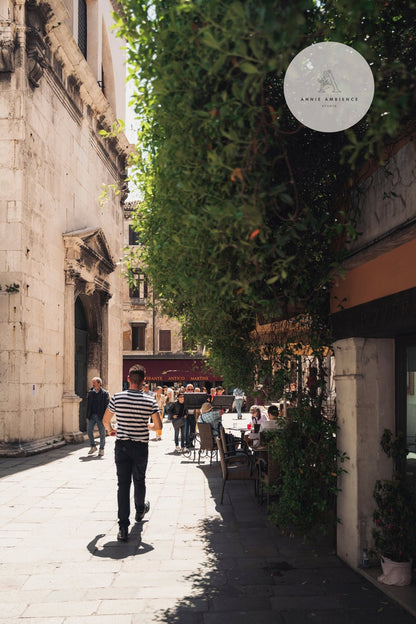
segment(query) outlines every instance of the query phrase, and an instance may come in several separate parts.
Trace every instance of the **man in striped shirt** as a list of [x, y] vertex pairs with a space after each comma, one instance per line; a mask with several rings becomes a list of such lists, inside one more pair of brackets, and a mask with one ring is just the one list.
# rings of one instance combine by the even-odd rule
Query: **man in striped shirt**
[[115, 446], [115, 459], [118, 482], [118, 490], [117, 494], [119, 531], [117, 538], [120, 541], [127, 541], [130, 511], [130, 488], [132, 478], [134, 486], [134, 500], [136, 512], [135, 519], [139, 523], [150, 508], [149, 502], [145, 500], [146, 489], [145, 478], [148, 460], [148, 452], [149, 430], [162, 430], [162, 424], [157, 403], [153, 397], [145, 394], [142, 390], [146, 370], [138, 364], [130, 368], [128, 378], [129, 388], [125, 391], [114, 394], [103, 417], [103, 422], [107, 432], [111, 434], [111, 419], [115, 413], [117, 424], [117, 430]]

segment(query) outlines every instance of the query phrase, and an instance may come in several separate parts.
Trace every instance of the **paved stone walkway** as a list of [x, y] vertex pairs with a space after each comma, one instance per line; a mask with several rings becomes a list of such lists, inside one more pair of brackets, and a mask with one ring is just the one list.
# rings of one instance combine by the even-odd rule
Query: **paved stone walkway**
[[340, 561], [328, 546], [311, 547], [285, 537], [267, 522], [264, 507], [259, 507], [254, 499], [251, 483], [233, 482], [227, 484], [224, 505], [219, 505], [221, 482], [219, 464], [206, 461], [200, 465], [175, 453], [171, 426], [166, 424], [161, 442], [151, 442], [147, 484], [152, 508], [142, 524], [132, 524], [128, 543], [117, 542], [115, 465], [113, 459], [114, 439], [107, 438], [105, 457], [87, 456], [88, 446], [68, 446], [37, 456], [0, 460], [0, 624], [145, 624], [157, 622], [191, 624], [299, 624], [312, 622], [330, 624], [411, 624], [415, 618]]

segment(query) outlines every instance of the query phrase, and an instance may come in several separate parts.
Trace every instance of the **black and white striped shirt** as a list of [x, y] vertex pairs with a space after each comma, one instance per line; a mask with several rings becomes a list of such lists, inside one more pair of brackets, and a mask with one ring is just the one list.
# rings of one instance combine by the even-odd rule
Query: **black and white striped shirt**
[[153, 397], [140, 390], [133, 390], [129, 389], [122, 392], [116, 393], [112, 397], [108, 406], [109, 411], [116, 415], [117, 425], [117, 439], [124, 440], [129, 439], [147, 443], [149, 440], [149, 430], [147, 426], [150, 418], [154, 413], [158, 413], [159, 409], [157, 403]]

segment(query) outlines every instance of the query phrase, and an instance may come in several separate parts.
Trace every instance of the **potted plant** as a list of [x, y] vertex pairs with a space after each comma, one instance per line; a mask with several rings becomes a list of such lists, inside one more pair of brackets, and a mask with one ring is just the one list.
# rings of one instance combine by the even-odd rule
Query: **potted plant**
[[399, 470], [402, 461], [406, 456], [408, 452], [403, 434], [393, 435], [390, 430], [385, 430], [381, 440], [381, 445], [387, 456], [392, 458], [394, 463], [393, 475], [391, 480], [377, 480], [374, 489], [373, 495], [377, 505], [373, 515], [375, 526], [372, 532], [374, 543], [373, 551], [380, 557], [383, 574], [377, 578], [380, 582], [391, 585], [408, 585], [411, 581], [412, 558], [416, 553], [416, 507], [413, 495], [405, 480], [404, 476]]

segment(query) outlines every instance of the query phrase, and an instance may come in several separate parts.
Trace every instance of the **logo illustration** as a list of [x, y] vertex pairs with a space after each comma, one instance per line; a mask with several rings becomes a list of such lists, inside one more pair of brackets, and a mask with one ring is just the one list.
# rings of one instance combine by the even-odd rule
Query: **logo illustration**
[[332, 72], [329, 68], [322, 73], [320, 77], [318, 77], [318, 81], [320, 85], [319, 93], [324, 93], [329, 91], [333, 93], [341, 93], [338, 87]]
[[374, 94], [374, 78], [370, 67], [365, 59], [354, 49], [344, 44], [326, 41], [309, 46], [297, 54], [289, 65], [284, 78], [284, 94], [287, 105], [294, 117], [303, 125], [316, 131], [331, 133], [346, 130], [360, 121], [370, 108]]

